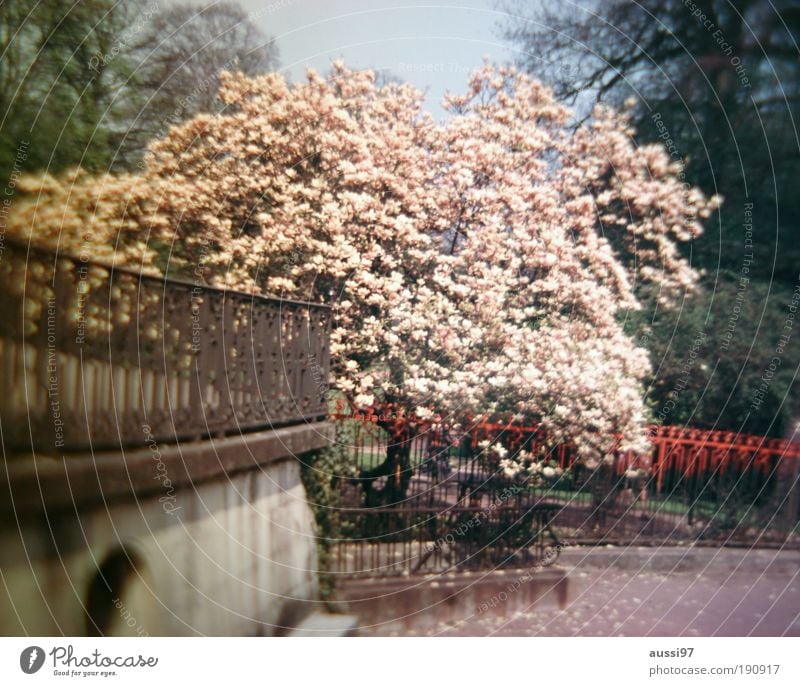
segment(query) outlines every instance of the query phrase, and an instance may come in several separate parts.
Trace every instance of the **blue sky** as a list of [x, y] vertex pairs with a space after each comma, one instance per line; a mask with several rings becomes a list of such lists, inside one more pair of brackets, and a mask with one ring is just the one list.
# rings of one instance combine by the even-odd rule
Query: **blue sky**
[[343, 58], [349, 67], [387, 70], [395, 77], [412, 82], [427, 93], [427, 108], [437, 116], [443, 115], [439, 102], [446, 91], [463, 92], [469, 72], [481, 65], [484, 54], [495, 62], [509, 62], [514, 55], [500, 36], [497, 27], [502, 15], [492, 0], [460, 0], [431, 3], [373, 0], [239, 0], [246, 11], [250, 12], [255, 23], [267, 34], [276, 38], [283, 70], [294, 80], [303, 77], [307, 66], [326, 72], [332, 59]]

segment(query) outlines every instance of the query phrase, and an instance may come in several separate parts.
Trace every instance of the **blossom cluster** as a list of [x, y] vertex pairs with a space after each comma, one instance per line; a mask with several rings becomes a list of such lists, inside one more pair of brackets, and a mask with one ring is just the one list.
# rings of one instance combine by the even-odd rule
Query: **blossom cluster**
[[554, 460], [542, 459], [542, 455], [534, 455], [531, 451], [521, 450], [511, 451], [498, 441], [493, 442], [486, 440], [479, 443], [477, 447], [481, 450], [479, 458], [482, 462], [496, 466], [497, 473], [504, 479], [513, 482], [522, 483], [529, 486], [537, 486], [556, 481], [565, 476], [566, 472]]

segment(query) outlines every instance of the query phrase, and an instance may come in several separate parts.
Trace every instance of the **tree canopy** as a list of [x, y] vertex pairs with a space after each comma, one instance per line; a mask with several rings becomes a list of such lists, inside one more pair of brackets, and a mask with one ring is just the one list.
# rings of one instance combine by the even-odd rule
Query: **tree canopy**
[[[280, 75], [223, 74], [219, 96], [224, 109], [216, 114], [199, 114], [151, 145], [143, 174], [25, 181], [30, 196], [15, 207], [14, 226], [24, 235], [45, 243], [59, 241], [63, 251], [85, 240], [86, 213], [107, 229], [96, 234], [108, 256], [176, 276], [197, 275], [214, 284], [332, 304], [335, 322], [332, 340], [334, 386], [363, 408], [377, 401], [390, 401], [418, 414], [514, 412], [541, 420], [556, 439], [571, 439], [587, 454], [607, 450], [619, 431], [631, 446], [644, 446], [647, 416], [640, 383], [649, 371], [648, 355], [624, 330], [624, 318], [639, 308], [636, 284], [648, 283], [668, 307], [698, 278], [677, 247], [696, 236], [715, 203], [679, 180], [679, 169], [661, 145], [634, 146], [626, 115], [597, 107], [590, 123], [574, 130], [571, 113], [540, 83], [511, 68], [484, 67], [471, 77], [466, 94], [447, 98], [452, 117], [439, 125], [422, 109], [423, 95], [407, 84], [376, 85], [372, 72], [355, 72], [336, 62], [327, 78], [311, 71], [305, 81], [289, 85]], [[55, 208], [51, 214], [35, 214], [40, 204]]]
[[126, 102], [115, 100], [116, 91], [131, 77], [130, 65], [124, 57], [108, 59], [101, 65], [99, 56], [110, 56], [130, 16], [128, 5], [111, 0], [89, 0], [80, 3], [30, 2], [7, 0], [0, 5], [0, 163], [0, 175], [4, 181], [21, 170], [48, 169], [56, 173], [78, 163], [88, 170], [101, 171], [107, 169], [113, 154], [110, 143], [111, 132], [107, 119], [125, 117]]

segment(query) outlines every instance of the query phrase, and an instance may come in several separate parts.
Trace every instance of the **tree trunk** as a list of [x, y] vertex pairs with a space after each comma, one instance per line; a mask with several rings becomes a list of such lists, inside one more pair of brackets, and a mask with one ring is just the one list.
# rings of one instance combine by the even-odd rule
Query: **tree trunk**
[[[412, 469], [410, 456], [412, 442], [414, 434], [411, 423], [406, 420], [395, 419], [377, 423], [389, 433], [389, 441], [384, 461], [372, 470], [360, 470], [360, 480], [365, 496], [365, 506], [372, 507], [392, 505], [396, 506], [404, 502], [412, 474]], [[379, 490], [375, 488], [374, 481], [384, 476], [388, 477], [385, 487]]]

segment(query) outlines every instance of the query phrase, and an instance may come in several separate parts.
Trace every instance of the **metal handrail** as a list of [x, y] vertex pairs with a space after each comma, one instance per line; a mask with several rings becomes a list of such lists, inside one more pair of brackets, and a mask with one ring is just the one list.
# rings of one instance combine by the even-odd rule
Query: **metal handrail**
[[[0, 331], [0, 415], [4, 445], [16, 451], [59, 452], [146, 445], [223, 435], [322, 419], [326, 414], [331, 310], [328, 305], [268, 296], [141, 273], [125, 268], [91, 261], [7, 240], [0, 261], [2, 279], [24, 279], [24, 289], [17, 282], [0, 289], [0, 315], [5, 325]], [[108, 272], [99, 281], [86, 276], [94, 268]]]

